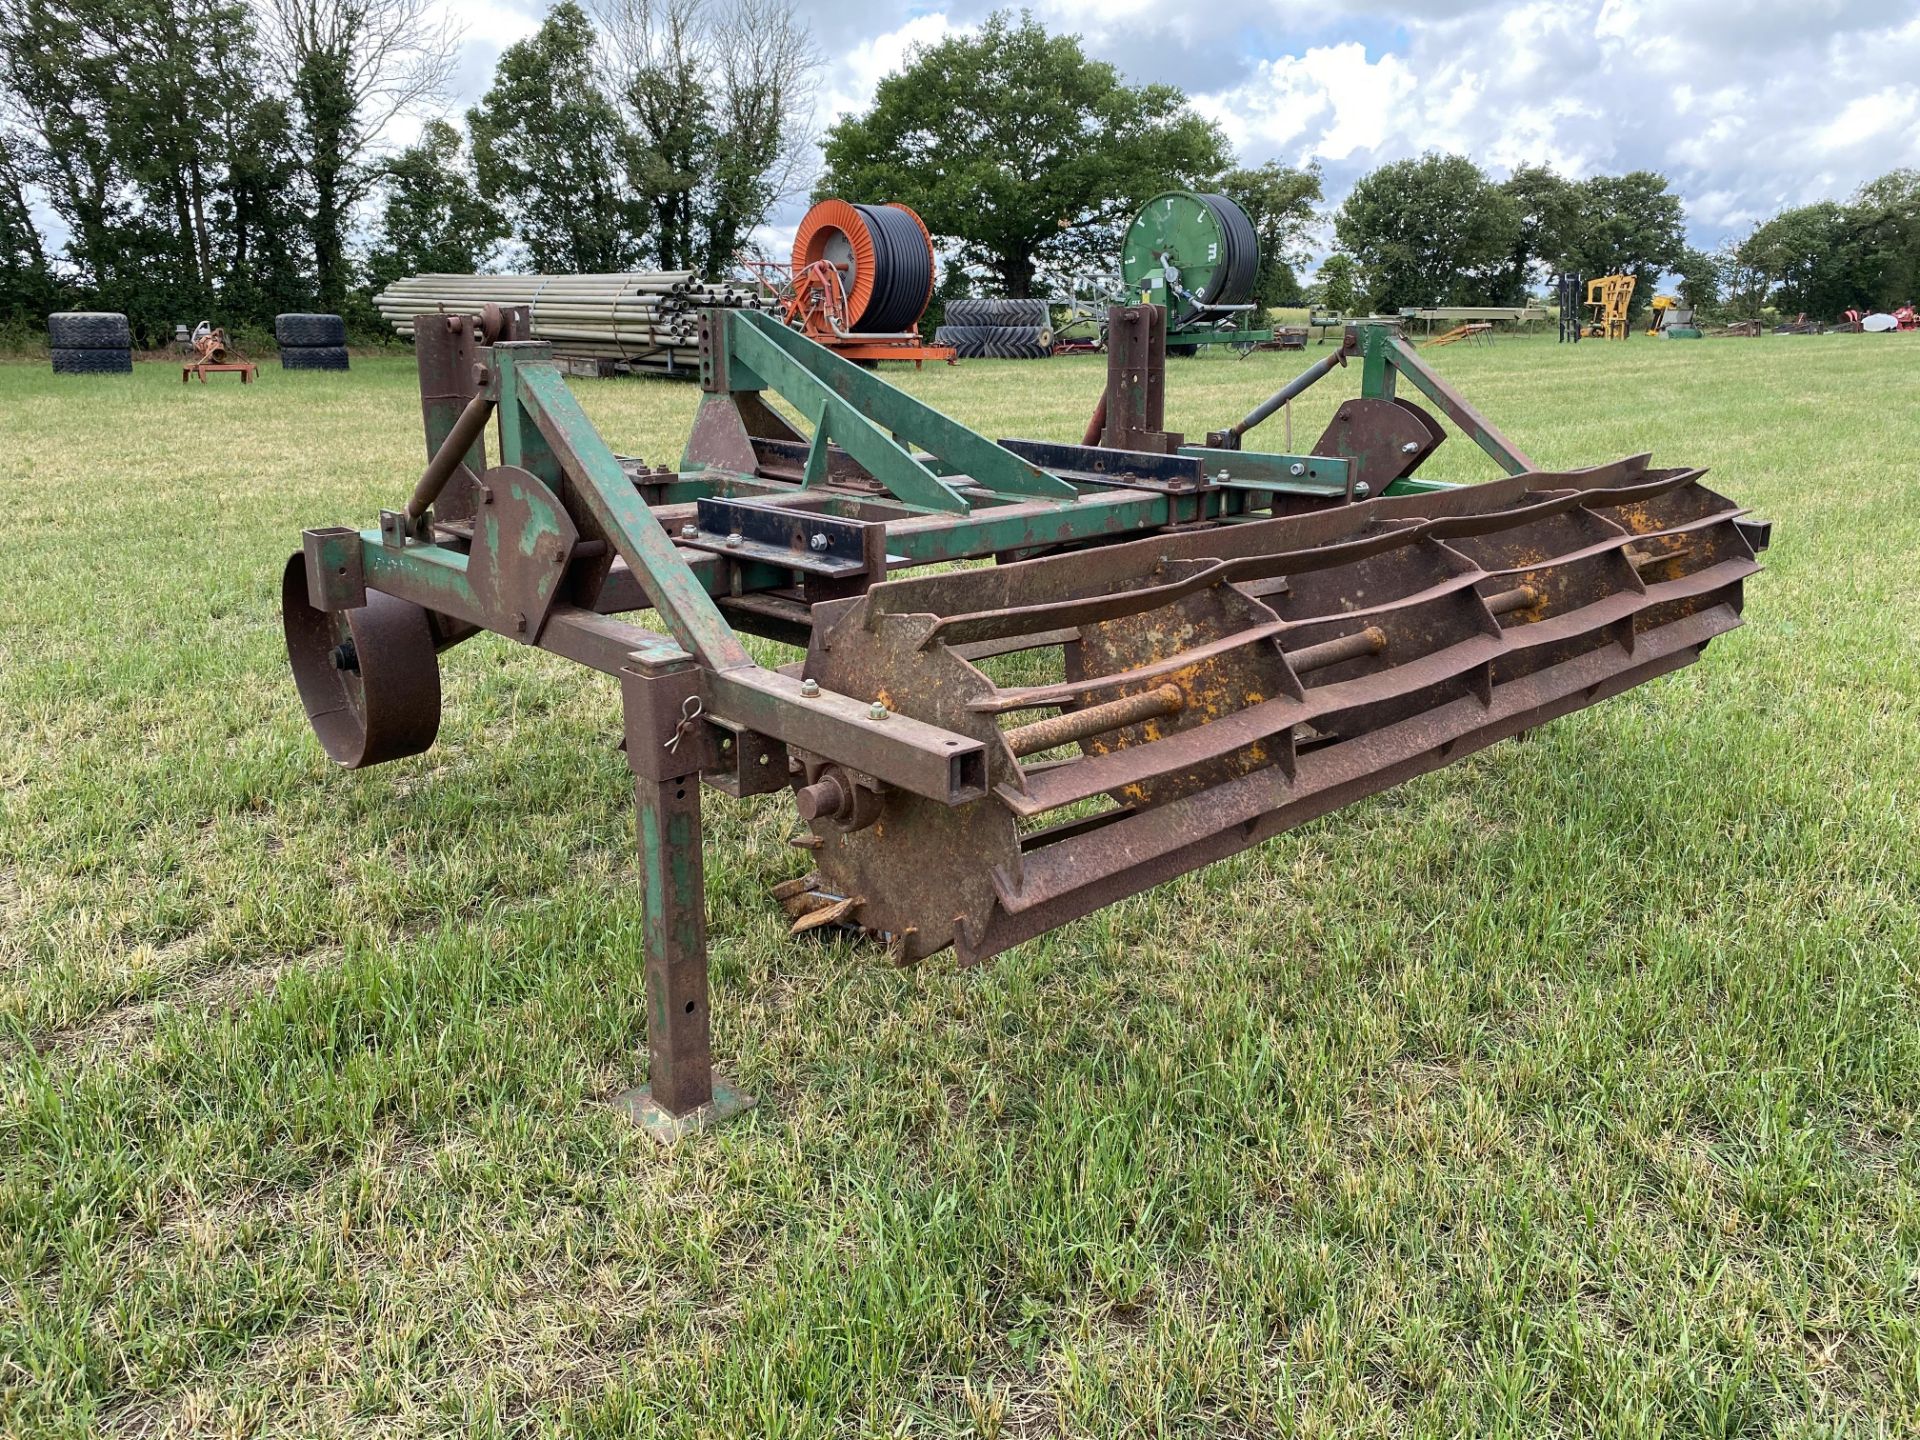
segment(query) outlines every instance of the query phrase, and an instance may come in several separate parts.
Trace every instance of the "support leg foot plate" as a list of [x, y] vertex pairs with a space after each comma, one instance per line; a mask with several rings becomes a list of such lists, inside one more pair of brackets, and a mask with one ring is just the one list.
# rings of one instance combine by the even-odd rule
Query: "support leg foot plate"
[[713, 1096], [709, 1102], [681, 1115], [671, 1114], [654, 1102], [649, 1085], [643, 1085], [617, 1095], [611, 1103], [615, 1110], [636, 1124], [663, 1145], [671, 1145], [692, 1134], [709, 1129], [754, 1107], [755, 1099], [716, 1079], [713, 1083]]

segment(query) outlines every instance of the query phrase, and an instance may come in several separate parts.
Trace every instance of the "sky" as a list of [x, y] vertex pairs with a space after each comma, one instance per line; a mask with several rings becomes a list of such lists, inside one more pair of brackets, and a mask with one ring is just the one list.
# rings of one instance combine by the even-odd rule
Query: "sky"
[[[1174, 0], [1031, 0], [1027, 8], [1051, 30], [1079, 33], [1089, 54], [1114, 63], [1130, 80], [1172, 82], [1225, 131], [1245, 164], [1319, 162], [1336, 205], [1356, 178], [1379, 165], [1434, 149], [1465, 153], [1498, 178], [1520, 164], [1545, 163], [1571, 177], [1644, 168], [1662, 172], [1685, 201], [1692, 242], [1708, 249], [1786, 206], [1849, 195], [1860, 183], [1897, 166], [1920, 166], [1920, 0], [1514, 0], [1402, 0], [1390, 7], [1358, 0]], [[867, 105], [879, 78], [900, 67], [911, 46], [974, 28], [995, 5], [976, 0], [934, 5], [902, 0], [797, 0], [827, 57], [813, 108], [816, 128]], [[465, 30], [454, 108], [463, 109], [485, 89], [499, 50], [537, 28], [545, 0], [441, 0]], [[768, 240], [788, 235], [803, 203], [773, 215]]]

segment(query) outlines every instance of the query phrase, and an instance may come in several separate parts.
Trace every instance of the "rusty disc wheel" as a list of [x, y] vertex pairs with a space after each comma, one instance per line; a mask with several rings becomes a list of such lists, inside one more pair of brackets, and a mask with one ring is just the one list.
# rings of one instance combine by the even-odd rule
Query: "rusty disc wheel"
[[426, 751], [437, 734], [441, 704], [438, 660], [427, 610], [385, 594], [368, 589], [363, 608], [327, 612], [310, 604], [304, 554], [295, 551], [282, 574], [283, 624], [291, 669], [311, 726], [329, 757], [346, 768], [362, 768]]

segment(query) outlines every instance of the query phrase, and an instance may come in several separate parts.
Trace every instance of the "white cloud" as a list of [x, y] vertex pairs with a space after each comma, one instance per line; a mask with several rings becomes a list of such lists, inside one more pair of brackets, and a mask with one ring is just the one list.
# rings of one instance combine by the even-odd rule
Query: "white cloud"
[[1391, 54], [1369, 61], [1364, 46], [1356, 42], [1308, 49], [1304, 54], [1259, 61], [1251, 78], [1230, 90], [1192, 97], [1196, 109], [1219, 124], [1238, 149], [1262, 157], [1283, 152], [1297, 161], [1315, 158], [1343, 159], [1358, 152], [1379, 149], [1393, 128], [1400, 108], [1414, 88], [1414, 78], [1403, 61]]
[[1902, 132], [1907, 151], [1912, 149], [1916, 116], [1920, 111], [1920, 89], [1910, 85], [1903, 87], [1889, 86], [1849, 101], [1832, 120], [1819, 128], [1811, 138], [1814, 145], [1825, 153], [1853, 148], [1895, 132]]
[[916, 45], [933, 45], [953, 35], [971, 32], [974, 26], [953, 23], [945, 12], [933, 12], [914, 17], [898, 28], [878, 34], [832, 56], [823, 72], [828, 86], [816, 100], [814, 121], [821, 129], [846, 114], [864, 109], [870, 103], [880, 79], [903, 68], [909, 50]]

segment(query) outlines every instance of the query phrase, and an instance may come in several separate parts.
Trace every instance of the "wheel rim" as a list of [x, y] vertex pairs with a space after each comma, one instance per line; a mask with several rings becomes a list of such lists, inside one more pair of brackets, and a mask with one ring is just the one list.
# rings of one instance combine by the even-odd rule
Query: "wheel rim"
[[331, 759], [347, 768], [362, 768], [426, 751], [436, 737], [440, 713], [439, 670], [431, 626], [425, 609], [370, 589], [364, 607], [328, 612], [310, 604], [304, 554], [295, 551], [282, 574], [283, 623], [290, 665], [305, 711], [317, 739]]

